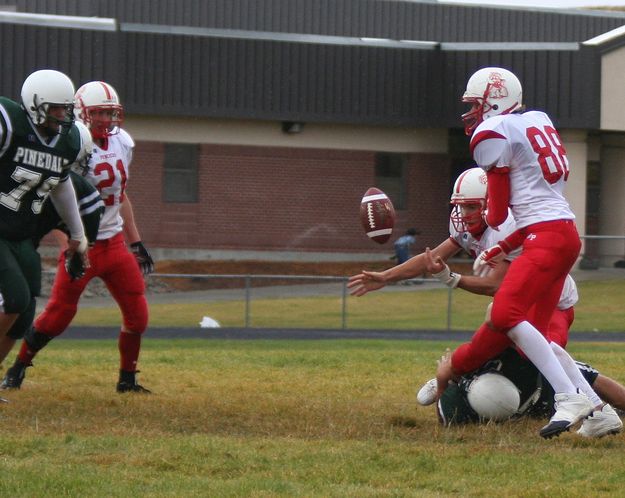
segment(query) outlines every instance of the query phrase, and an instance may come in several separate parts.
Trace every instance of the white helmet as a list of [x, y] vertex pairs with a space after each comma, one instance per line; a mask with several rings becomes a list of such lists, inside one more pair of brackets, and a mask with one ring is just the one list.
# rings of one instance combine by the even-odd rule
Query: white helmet
[[517, 387], [508, 379], [499, 373], [491, 372], [487, 372], [476, 377], [468, 386], [467, 395], [468, 401], [472, 409], [484, 420], [500, 421], [507, 420], [516, 413], [519, 408], [520, 402], [520, 393]]
[[77, 118], [88, 126], [92, 134], [93, 138], [105, 138], [111, 135], [118, 133], [123, 123], [124, 115], [123, 109], [116, 91], [110, 84], [100, 81], [93, 81], [85, 84], [79, 88], [75, 95], [76, 103], [75, 112]]
[[[68, 133], [74, 120], [73, 112], [74, 98], [74, 86], [70, 78], [59, 71], [46, 69], [35, 71], [27, 77], [22, 86], [21, 93], [22, 105], [35, 125], [44, 126], [51, 129], [53, 133]], [[65, 107], [65, 117], [61, 119], [49, 114], [50, 105]]]
[[88, 164], [93, 152], [95, 146], [90, 132], [86, 125], [79, 121], [76, 121], [75, 124], [79, 131], [81, 142], [81, 147], [75, 162], [72, 166], [72, 168], [75, 172], [84, 176], [88, 173]]
[[518, 78], [510, 71], [502, 68], [488, 67], [477, 71], [468, 79], [466, 90], [462, 98], [463, 102], [472, 104], [471, 110], [461, 116], [465, 126], [465, 134], [470, 135], [481, 122], [490, 117], [513, 112], [522, 107], [522, 87]]
[[[479, 167], [474, 167], [463, 172], [457, 179], [454, 185], [450, 203], [454, 206], [450, 218], [455, 229], [459, 232], [468, 232], [474, 235], [478, 235], [484, 232], [486, 225], [483, 220], [483, 214], [486, 207], [487, 187], [487, 177], [485, 172]], [[468, 214], [464, 213], [461, 206], [468, 204], [478, 204], [481, 206], [479, 210]]]

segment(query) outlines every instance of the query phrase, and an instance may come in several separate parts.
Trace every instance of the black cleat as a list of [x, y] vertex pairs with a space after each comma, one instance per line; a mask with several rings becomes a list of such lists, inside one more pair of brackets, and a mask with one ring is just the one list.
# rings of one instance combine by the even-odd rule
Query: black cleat
[[3, 380], [0, 384], [0, 389], [4, 390], [15, 389], [20, 389], [23, 381], [25, 377], [25, 373], [26, 369], [31, 364], [26, 364], [18, 360], [16, 360], [13, 366], [8, 369]]
[[539, 431], [540, 436], [546, 439], [559, 436], [563, 432], [568, 431], [572, 424], [568, 421], [564, 420], [562, 421], [557, 421], [551, 422]]
[[137, 383], [132, 384], [125, 382], [118, 382], [116, 389], [118, 393], [134, 392], [137, 393], [151, 394], [152, 392], [144, 387]]
[[131, 372], [120, 370], [120, 377], [115, 390], [119, 393], [125, 393], [130, 392], [148, 394], [152, 393], [149, 389], [145, 388], [136, 382], [136, 372]]

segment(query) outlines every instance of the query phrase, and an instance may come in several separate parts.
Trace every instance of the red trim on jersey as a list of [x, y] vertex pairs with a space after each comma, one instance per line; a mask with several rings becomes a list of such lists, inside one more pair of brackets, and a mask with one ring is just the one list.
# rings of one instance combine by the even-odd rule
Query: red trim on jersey
[[470, 144], [470, 152], [472, 156], [474, 151], [474, 150], [477, 145], [481, 142], [488, 139], [506, 139], [506, 137], [492, 130], [485, 130], [473, 135]]
[[508, 211], [510, 196], [510, 191], [509, 168], [491, 168], [487, 173], [487, 201], [488, 211], [486, 217], [486, 223], [492, 227], [497, 227], [506, 221], [508, 215]]

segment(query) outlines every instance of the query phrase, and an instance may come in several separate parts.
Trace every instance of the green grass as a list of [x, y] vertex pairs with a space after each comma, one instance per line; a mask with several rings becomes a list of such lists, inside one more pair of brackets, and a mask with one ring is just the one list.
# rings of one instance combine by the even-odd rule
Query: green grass
[[[543, 421], [525, 421], [478, 427], [439, 428], [433, 408], [415, 408], [414, 390], [434, 374], [435, 360], [449, 343], [410, 341], [273, 341], [151, 340], [146, 336], [141, 361], [141, 381], [156, 393], [151, 396], [117, 395], [114, 391], [118, 356], [116, 341], [83, 341], [55, 340], [42, 352], [28, 373], [22, 391], [5, 393], [12, 403], [0, 405], [3, 433], [0, 442], [0, 496], [73, 497], [256, 497], [569, 496], [622, 496], [625, 468], [622, 464], [625, 435], [589, 441], [568, 433], [553, 441], [544, 441], [536, 434]], [[572, 345], [572, 353], [623, 383], [625, 343]]]
[[[447, 329], [448, 289], [435, 289], [426, 291], [404, 292], [375, 292], [360, 298], [347, 297], [347, 328], [400, 329]], [[340, 328], [342, 324], [342, 303], [340, 295], [315, 297], [272, 299], [252, 299], [250, 309], [251, 327], [306, 328]], [[579, 283], [580, 300], [576, 307], [576, 317], [572, 331], [623, 331], [625, 327], [625, 279], [605, 281], [588, 281]], [[245, 306], [243, 301], [156, 304], [150, 306], [150, 324], [154, 327], [196, 327], [203, 316], [212, 316], [225, 327], [240, 327], [245, 325]], [[456, 289], [452, 294], [451, 328], [458, 330], [476, 329], [484, 318], [484, 311], [491, 298], [472, 294]], [[74, 325], [97, 325], [118, 326], [120, 322], [119, 312], [114, 304], [108, 308], [95, 308], [81, 307], [74, 321]]]

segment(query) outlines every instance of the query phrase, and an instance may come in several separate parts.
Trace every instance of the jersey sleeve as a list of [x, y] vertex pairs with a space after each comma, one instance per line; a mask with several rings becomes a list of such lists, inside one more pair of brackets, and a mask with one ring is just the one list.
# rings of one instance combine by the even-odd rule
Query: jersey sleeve
[[135, 144], [134, 140], [132, 138], [124, 129], [120, 129], [118, 134], [120, 143], [127, 157], [128, 164], [132, 161]]
[[477, 165], [486, 171], [496, 168], [509, 168], [512, 155], [508, 138], [504, 129], [502, 117], [498, 116], [487, 120], [480, 124], [474, 133], [471, 139], [470, 146], [471, 153]]
[[94, 243], [97, 239], [100, 221], [104, 211], [105, 207], [100, 195], [96, 188], [87, 181], [86, 179], [72, 171], [70, 177], [75, 189], [79, 211], [84, 228], [86, 237], [90, 243]]

